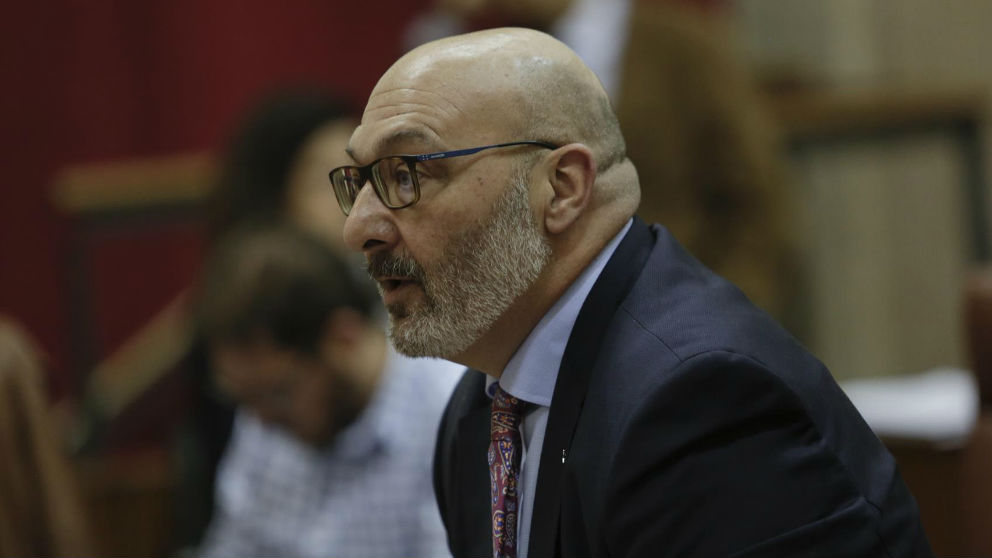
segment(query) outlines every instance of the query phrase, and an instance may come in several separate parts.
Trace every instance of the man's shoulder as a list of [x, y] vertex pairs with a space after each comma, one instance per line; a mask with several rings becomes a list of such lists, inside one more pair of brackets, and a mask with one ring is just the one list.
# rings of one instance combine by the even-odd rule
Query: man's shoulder
[[[691, 388], [694, 384], [718, 377], [727, 382], [765, 381], [801, 399], [816, 399], [826, 389], [833, 392], [833, 381], [825, 367], [776, 321], [752, 304], [739, 289], [698, 262], [660, 225], [650, 227], [655, 242], [636, 279], [616, 310], [602, 338], [602, 344], [593, 367], [591, 383], [610, 390], [589, 390], [608, 399], [613, 397], [624, 408], [677, 377], [683, 379], [669, 387]], [[583, 331], [573, 331], [573, 339], [583, 339]]]
[[[759, 360], [767, 360], [770, 355], [784, 352], [808, 355], [798, 342], [773, 319], [750, 302], [740, 289], [710, 270], [689, 254], [665, 228], [659, 225], [653, 225], [649, 228], [654, 242], [642, 267], [617, 309], [607, 333], [614, 342], [604, 344], [604, 351], [630, 350], [625, 344], [640, 344], [643, 350], [670, 357], [673, 363], [678, 363], [698, 355], [710, 352], [728, 351], [747, 354]], [[581, 330], [572, 333], [581, 337]]]

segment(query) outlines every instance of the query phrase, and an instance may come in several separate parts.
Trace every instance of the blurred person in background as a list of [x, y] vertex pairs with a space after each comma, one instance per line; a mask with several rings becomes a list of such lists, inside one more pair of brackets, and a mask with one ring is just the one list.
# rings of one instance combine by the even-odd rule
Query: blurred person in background
[[[340, 249], [343, 218], [327, 185], [327, 171], [341, 161], [354, 122], [350, 109], [334, 96], [317, 89], [293, 88], [272, 92], [249, 110], [233, 136], [222, 159], [217, 185], [207, 201], [207, 224], [208, 246], [234, 229], [247, 226], [261, 226], [289, 222], [309, 230], [334, 250]], [[215, 479], [218, 465], [230, 436], [234, 410], [228, 402], [218, 396], [210, 370], [209, 358], [203, 338], [195, 333], [183, 366], [190, 384], [191, 404], [190, 415], [179, 439], [180, 457], [180, 488], [177, 518], [177, 546], [189, 548], [199, 543], [214, 511]], [[194, 324], [183, 324], [187, 328], [197, 330]]]
[[524, 26], [546, 31], [571, 47], [596, 74], [615, 106], [631, 160], [636, 161], [643, 188], [639, 215], [648, 222], [664, 222], [675, 237], [706, 265], [739, 286], [754, 303], [783, 322], [791, 330], [801, 330], [803, 317], [797, 302], [798, 267], [789, 216], [791, 203], [777, 135], [752, 76], [734, 54], [727, 29], [721, 27], [715, 13], [719, 0], [436, 0], [434, 12], [412, 25], [407, 41], [411, 46], [464, 31], [504, 25]]
[[50, 416], [51, 410], [46, 400], [43, 370], [41, 360], [33, 342], [15, 323], [0, 315], [0, 556], [84, 556], [93, 551], [73, 475], [64, 449]]
[[376, 299], [369, 285], [355, 279], [345, 263], [322, 240], [294, 228], [284, 226], [238, 231], [220, 242], [207, 263], [197, 299], [198, 318], [220, 389], [240, 404], [233, 435], [218, 473], [217, 509], [199, 553], [204, 556], [438, 556], [447, 554], [445, 537], [430, 483], [431, 458], [441, 413], [462, 368], [442, 360], [405, 358], [390, 350], [383, 330], [372, 316]]
[[340, 236], [344, 219], [327, 185], [327, 171], [346, 157], [344, 150], [355, 123], [351, 109], [333, 96], [316, 90], [288, 89], [273, 93], [262, 100], [248, 112], [232, 139], [222, 163], [218, 184], [208, 201], [208, 235], [213, 240], [238, 226], [246, 224], [265, 224], [290, 221], [309, 229], [334, 247], [344, 247]]
[[[216, 182], [206, 201], [207, 251], [221, 237], [239, 227], [292, 223], [311, 232], [332, 249], [340, 248], [343, 218], [327, 182], [327, 170], [340, 163], [354, 122], [351, 109], [333, 95], [316, 88], [296, 87], [277, 90], [264, 97], [244, 115], [220, 156]], [[114, 420], [126, 420], [130, 408], [135, 407], [175, 376], [185, 385], [186, 407], [177, 410], [178, 433], [175, 437], [176, 471], [173, 549], [197, 548], [209, 523], [214, 509], [215, 480], [218, 465], [229, 440], [235, 411], [233, 405], [219, 394], [211, 373], [208, 351], [194, 318], [195, 311], [185, 292], [124, 345], [141, 348], [110, 356], [112, 374], [91, 374], [87, 395], [89, 416], [85, 417], [87, 427], [85, 447], [101, 447], [103, 435], [114, 428]], [[129, 401], [113, 407], [122, 409], [109, 416], [100, 415], [108, 391], [133, 393]], [[157, 377], [137, 389], [122, 389], [118, 382], [138, 381]], [[350, 269], [363, 276], [356, 257]]]

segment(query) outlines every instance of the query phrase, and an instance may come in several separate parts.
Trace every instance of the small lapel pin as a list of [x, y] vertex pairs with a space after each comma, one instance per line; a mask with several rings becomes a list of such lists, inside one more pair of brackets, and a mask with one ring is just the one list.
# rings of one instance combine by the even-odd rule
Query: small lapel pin
[[563, 447], [562, 451], [562, 455], [561, 460], [562, 458], [562, 463], [564, 464], [566, 460], [566, 451]]

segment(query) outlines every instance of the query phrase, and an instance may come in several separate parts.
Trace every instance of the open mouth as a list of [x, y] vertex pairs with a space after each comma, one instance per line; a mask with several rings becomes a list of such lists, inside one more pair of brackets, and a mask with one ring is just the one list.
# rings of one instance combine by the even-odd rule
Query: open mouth
[[388, 277], [390, 278], [381, 278], [377, 280], [385, 291], [390, 292], [406, 285], [414, 284], [416, 281], [411, 278]]

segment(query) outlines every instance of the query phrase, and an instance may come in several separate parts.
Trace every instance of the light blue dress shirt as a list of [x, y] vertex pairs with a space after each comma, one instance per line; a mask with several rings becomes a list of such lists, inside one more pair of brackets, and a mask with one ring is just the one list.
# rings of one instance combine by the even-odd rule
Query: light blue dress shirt
[[[632, 218], [623, 228], [603, 249], [537, 324], [504, 368], [499, 384], [506, 392], [533, 405], [533, 409], [523, 419], [521, 435], [524, 449], [521, 461], [521, 479], [518, 485], [522, 502], [518, 520], [517, 558], [527, 558], [528, 553], [530, 521], [532, 516], [539, 466], [549, 410], [565, 348], [580, 310], [595, 282], [632, 224]], [[486, 385], [487, 396], [492, 397], [496, 379], [489, 376]]]

